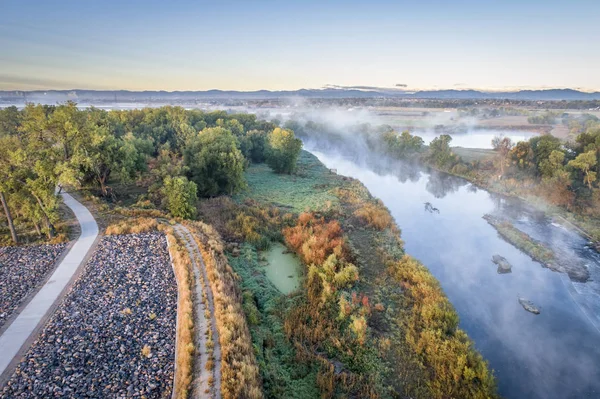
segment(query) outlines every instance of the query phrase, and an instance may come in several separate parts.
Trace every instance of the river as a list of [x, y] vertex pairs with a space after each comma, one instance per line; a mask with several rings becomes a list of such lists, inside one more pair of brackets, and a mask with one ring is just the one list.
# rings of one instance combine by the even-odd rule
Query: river
[[[318, 157], [328, 168], [336, 169], [337, 173], [358, 179], [387, 206], [401, 229], [406, 251], [426, 265], [439, 281], [460, 315], [460, 325], [474, 341], [476, 347], [488, 361], [497, 378], [500, 393], [505, 397], [518, 399], [531, 398], [600, 398], [600, 288], [597, 282], [572, 283], [567, 276], [547, 269], [498, 236], [497, 231], [481, 217], [486, 214], [495, 214], [512, 219], [517, 227], [539, 239], [558, 247], [585, 262], [593, 279], [600, 281], [600, 255], [587, 246], [586, 240], [542, 214], [515, 200], [507, 199], [477, 188], [466, 181], [449, 175], [379, 161], [377, 167], [363, 156], [342, 156], [331, 146], [318, 145], [305, 140], [305, 148]], [[512, 264], [512, 273], [500, 274], [491, 259], [496, 253], [504, 257]], [[527, 298], [541, 308], [541, 314], [535, 315], [524, 310], [518, 300], [519, 296]]]

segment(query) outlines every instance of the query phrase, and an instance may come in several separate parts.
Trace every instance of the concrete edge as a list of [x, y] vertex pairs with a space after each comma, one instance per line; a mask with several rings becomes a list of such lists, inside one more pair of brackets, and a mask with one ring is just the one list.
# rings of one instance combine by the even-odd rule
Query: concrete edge
[[2, 388], [10, 378], [15, 371], [22, 358], [29, 349], [32, 344], [36, 341], [48, 321], [54, 314], [57, 308], [62, 304], [67, 293], [72, 289], [73, 285], [79, 278], [83, 272], [89, 260], [94, 253], [99, 242], [104, 236], [103, 234], [99, 233], [87, 253], [83, 258], [80, 265], [58, 297], [46, 313], [40, 320], [33, 331], [11, 361], [2, 375], [0, 375], [0, 388]]
[[77, 238], [68, 242], [64, 250], [56, 260], [53, 265], [51, 270], [48, 271], [46, 276], [40, 281], [33, 291], [24, 297], [21, 303], [17, 308], [13, 314], [9, 317], [5, 323], [0, 329], [0, 336], [4, 333], [24, 309], [40, 290], [49, 280], [68, 253], [72, 248], [75, 243], [81, 235], [81, 232]]

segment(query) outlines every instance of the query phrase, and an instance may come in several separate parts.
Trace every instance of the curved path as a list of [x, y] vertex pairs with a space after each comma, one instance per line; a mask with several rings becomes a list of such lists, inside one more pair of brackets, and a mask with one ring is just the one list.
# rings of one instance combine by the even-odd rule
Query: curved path
[[[181, 224], [176, 224], [173, 229], [182, 240], [189, 254], [194, 274], [195, 320], [195, 337], [196, 355], [194, 359], [194, 377], [190, 389], [191, 397], [204, 398], [221, 398], [221, 358], [219, 337], [216, 324], [213, 295], [209, 285], [208, 274], [200, 250], [189, 229]], [[205, 315], [206, 307], [202, 299], [202, 292], [206, 293], [208, 308], [210, 314], [213, 345], [213, 362], [214, 366], [211, 371], [206, 368], [208, 359], [207, 342], [207, 334], [208, 323]], [[212, 386], [208, 380], [213, 380]]]
[[4, 376], [12, 372], [13, 365], [19, 360], [14, 358], [27, 349], [38, 326], [42, 325], [48, 313], [72, 280], [76, 272], [83, 263], [85, 258], [94, 244], [98, 235], [98, 226], [94, 218], [87, 208], [66, 193], [62, 193], [63, 201], [74, 213], [81, 227], [81, 234], [48, 280], [8, 327], [0, 337], [0, 376]]

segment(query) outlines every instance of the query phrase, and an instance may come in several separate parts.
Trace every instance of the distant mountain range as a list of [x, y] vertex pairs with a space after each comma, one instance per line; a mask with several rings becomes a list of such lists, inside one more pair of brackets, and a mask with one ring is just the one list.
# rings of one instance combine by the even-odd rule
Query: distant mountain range
[[290, 91], [271, 91], [267, 90], [249, 91], [227, 91], [219, 90], [197, 91], [133, 91], [119, 90], [115, 91], [97, 90], [78, 90], [18, 91], [0, 91], [0, 102], [42, 102], [51, 103], [72, 100], [79, 102], [94, 101], [100, 102], [163, 101], [225, 100], [253, 100], [285, 98], [321, 98], [326, 99], [355, 98], [394, 98], [417, 99], [501, 99], [524, 100], [566, 100], [570, 101], [579, 100], [600, 100], [600, 92], [586, 92], [570, 89], [521, 90], [519, 91], [491, 92], [472, 90], [441, 90], [413, 91], [394, 89], [365, 90], [336, 88], [326, 88], [324, 89], [305, 89]]

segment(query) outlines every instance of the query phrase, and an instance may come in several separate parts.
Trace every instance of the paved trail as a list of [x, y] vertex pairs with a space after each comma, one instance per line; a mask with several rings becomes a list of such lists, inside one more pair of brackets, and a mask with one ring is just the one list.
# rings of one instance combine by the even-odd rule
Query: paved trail
[[[192, 382], [190, 397], [205, 398], [221, 398], [221, 355], [219, 337], [216, 324], [213, 295], [209, 285], [208, 275], [199, 248], [187, 227], [179, 224], [173, 227], [184, 243], [191, 259], [195, 283], [194, 289], [195, 303], [195, 343], [196, 349], [194, 361], [194, 378]], [[212, 335], [214, 345], [213, 352], [214, 366], [212, 371], [205, 368], [208, 359], [206, 330], [208, 325], [205, 314], [206, 308], [202, 300], [203, 291], [207, 295], [208, 309], [210, 313]], [[211, 376], [214, 382], [212, 388], [209, 383]]]
[[62, 193], [63, 201], [74, 213], [81, 227], [81, 234], [49, 279], [8, 327], [0, 337], [0, 377], [12, 374], [12, 366], [17, 364], [13, 360], [19, 353], [23, 353], [33, 340], [28, 340], [40, 323], [68, 285], [75, 273], [83, 263], [84, 259], [92, 247], [98, 235], [98, 226], [94, 218], [87, 208], [66, 193]]

